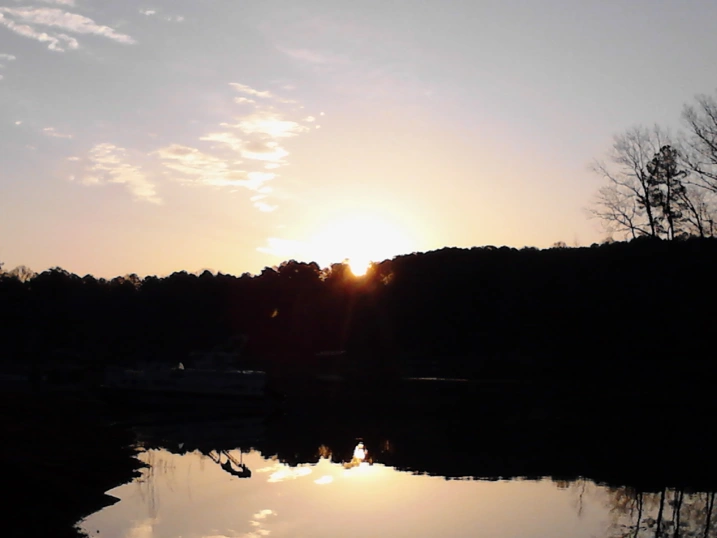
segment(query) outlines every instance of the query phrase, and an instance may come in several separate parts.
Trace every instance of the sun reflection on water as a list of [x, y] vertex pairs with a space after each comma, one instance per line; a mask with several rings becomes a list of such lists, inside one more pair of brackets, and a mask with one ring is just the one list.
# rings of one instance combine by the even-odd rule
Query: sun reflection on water
[[355, 448], [353, 454], [353, 459], [356, 460], [364, 461], [365, 460], [368, 453], [368, 452], [365, 447], [363, 442], [359, 442], [357, 446]]

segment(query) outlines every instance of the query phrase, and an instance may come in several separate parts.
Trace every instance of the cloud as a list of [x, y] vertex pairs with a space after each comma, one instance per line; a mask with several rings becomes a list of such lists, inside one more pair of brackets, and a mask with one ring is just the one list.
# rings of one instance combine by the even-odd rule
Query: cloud
[[269, 161], [275, 163], [281, 163], [283, 158], [289, 155], [289, 153], [275, 141], [257, 140], [246, 142], [241, 153], [244, 158], [263, 161]]
[[16, 56], [15, 56], [11, 54], [4, 53], [0, 53], [0, 61], [12, 61], [16, 60]]
[[262, 140], [244, 140], [238, 137], [233, 132], [219, 132], [212, 133], [200, 138], [200, 140], [220, 143], [229, 147], [240, 154], [243, 158], [253, 160], [265, 161], [277, 163], [281, 163], [283, 158], [289, 154], [277, 141], [261, 139]]
[[272, 173], [260, 172], [248, 172], [236, 168], [232, 162], [203, 152], [198, 149], [178, 144], [174, 144], [153, 152], [162, 160], [165, 167], [181, 175], [180, 181], [187, 183], [214, 186], [236, 186], [259, 192], [265, 187], [265, 183], [273, 179], [276, 175]]
[[256, 193], [249, 199], [257, 210], [267, 213], [277, 210], [278, 206], [267, 199], [273, 190], [268, 184], [278, 176], [272, 171], [288, 164], [285, 159], [290, 154], [284, 146], [284, 141], [305, 132], [309, 131], [309, 127], [297, 121], [287, 119], [279, 107], [289, 101], [266, 90], [258, 90], [242, 83], [230, 83], [231, 88], [242, 95], [235, 97], [235, 103], [254, 105], [250, 112], [236, 117], [233, 123], [219, 123], [220, 129], [209, 131], [197, 140], [206, 145], [197, 147], [181, 144], [170, 144], [149, 154], [159, 159], [166, 175], [171, 175], [175, 180], [188, 185], [200, 185], [218, 187], [235, 187], [244, 188]]
[[[185, 17], [180, 15], [168, 15], [162, 17], [163, 20], [171, 22], [183, 22], [185, 19]], [[153, 15], [158, 15], [158, 11], [155, 9], [147, 9], [139, 8], [139, 13], [148, 17], [155, 16]]]
[[292, 137], [309, 130], [309, 128], [294, 121], [285, 120], [281, 114], [272, 110], [258, 110], [251, 114], [240, 118], [237, 124], [229, 124], [225, 123], [221, 124], [224, 127], [236, 128], [248, 135], [257, 134], [272, 138], [277, 138]]
[[307, 63], [318, 65], [341, 63], [345, 63], [347, 58], [333, 54], [307, 49], [289, 49], [278, 47], [280, 51], [294, 59]]
[[178, 144], [173, 144], [153, 152], [162, 160], [165, 167], [182, 175], [184, 182], [199, 183], [209, 185], [227, 185], [238, 184], [246, 179], [246, 172], [234, 169], [225, 160], [202, 152], [198, 149]]
[[0, 11], [0, 24], [6, 27], [19, 35], [33, 39], [45, 43], [49, 43], [48, 48], [54, 51], [64, 52], [68, 49], [77, 49], [79, 45], [76, 39], [70, 37], [64, 34], [50, 35], [44, 32], [37, 31], [28, 25], [21, 24], [17, 24], [13, 21], [7, 18]]
[[43, 3], [59, 5], [62, 5], [70, 7], [74, 7], [76, 4], [75, 5], [75, 0], [39, 0], [39, 2]]
[[123, 44], [132, 44], [136, 41], [128, 35], [117, 32], [110, 27], [98, 24], [92, 19], [81, 15], [54, 8], [22, 7], [14, 8], [0, 7], [0, 24], [19, 35], [45, 43], [49, 43], [48, 49], [58, 51], [65, 51], [69, 49], [77, 49], [80, 45], [75, 38], [63, 33], [57, 33], [51, 34], [36, 27], [46, 27], [77, 34], [101, 36]]
[[272, 98], [273, 94], [269, 91], [261, 91], [251, 88], [250, 86], [238, 83], [230, 83], [230, 86], [234, 88], [237, 91], [244, 94], [262, 98]]
[[47, 127], [43, 128], [42, 132], [47, 136], [55, 138], [72, 139], [74, 135], [59, 132], [53, 127]]
[[226, 145], [235, 151], [240, 152], [244, 145], [244, 141], [232, 133], [228, 132], [219, 132], [217, 133], [211, 133], [200, 138], [203, 141], [215, 142]]
[[80, 182], [86, 185], [101, 185], [110, 183], [125, 185], [135, 199], [155, 204], [162, 204], [161, 198], [157, 195], [155, 185], [148, 180], [141, 168], [127, 162], [126, 149], [109, 143], [102, 143], [94, 146], [90, 151], [87, 159], [88, 165]]

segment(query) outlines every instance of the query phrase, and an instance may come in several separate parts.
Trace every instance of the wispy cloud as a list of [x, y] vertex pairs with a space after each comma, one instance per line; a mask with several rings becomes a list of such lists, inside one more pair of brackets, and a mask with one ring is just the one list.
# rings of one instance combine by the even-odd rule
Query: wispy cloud
[[283, 158], [289, 154], [284, 148], [280, 146], [278, 142], [273, 140], [255, 140], [251, 141], [247, 141], [241, 151], [242, 156], [247, 159], [272, 162], [277, 163], [281, 163]]
[[178, 174], [177, 178], [182, 182], [196, 185], [241, 187], [258, 192], [269, 192], [265, 184], [277, 175], [263, 172], [250, 172], [237, 168], [237, 163], [200, 151], [199, 149], [177, 144], [174, 144], [158, 150], [153, 153], [160, 158], [166, 168]]
[[157, 194], [155, 185], [147, 179], [140, 167], [128, 162], [126, 149], [109, 143], [102, 143], [94, 146], [90, 151], [87, 159], [88, 165], [83, 176], [81, 177], [80, 182], [86, 185], [121, 184], [126, 186], [135, 199], [155, 204], [161, 204], [162, 200]]
[[55, 138], [72, 139], [73, 135], [57, 131], [54, 127], [46, 127], [42, 129], [44, 135]]
[[[289, 104], [295, 104], [296, 100], [280, 97], [267, 90], [257, 90], [247, 85], [236, 83], [230, 83], [230, 86], [234, 88], [237, 92], [255, 97], [274, 100], [280, 103]], [[255, 103], [255, 101], [244, 97], [237, 97], [234, 102], [241, 103]]]
[[70, 7], [74, 7], [76, 4], [75, 5], [75, 0], [39, 0], [40, 3], [45, 3], [49, 4], [62, 5]]
[[329, 53], [306, 49], [293, 49], [278, 47], [278, 50], [296, 60], [312, 64], [326, 65], [327, 64], [346, 63], [346, 58], [345, 57]]
[[211, 133], [199, 139], [205, 141], [214, 142], [225, 145], [237, 152], [245, 159], [274, 162], [281, 163], [283, 158], [289, 154], [277, 141], [261, 139], [257, 140], [245, 140], [230, 132]]
[[[169, 22], [183, 22], [185, 19], [185, 17], [180, 15], [167, 15], [161, 16], [161, 20], [162, 19]], [[146, 9], [140, 8], [138, 13], [149, 17], [157, 15], [160, 18], [159, 11], [155, 9]]]
[[257, 97], [264, 98], [272, 98], [273, 94], [267, 90], [262, 91], [254, 89], [249, 86], [239, 83], [230, 83], [230, 86], [240, 93]]
[[0, 24], [19, 35], [33, 39], [48, 44], [49, 49], [57, 51], [65, 51], [69, 49], [77, 49], [79, 45], [78, 40], [64, 33], [49, 33], [45, 30], [38, 29], [38, 27], [49, 28], [76, 34], [101, 36], [123, 44], [132, 44], [136, 42], [131, 36], [120, 33], [107, 26], [96, 23], [94, 20], [79, 14], [69, 12], [56, 8], [20, 7], [16, 8], [0, 7]]
[[177, 144], [171, 144], [152, 153], [160, 160], [165, 169], [179, 181], [188, 184], [221, 187], [241, 187], [257, 193], [249, 200], [260, 212], [273, 212], [279, 207], [266, 198], [274, 190], [267, 184], [279, 176], [272, 171], [287, 164], [286, 157], [290, 154], [284, 146], [284, 141], [310, 130], [305, 121], [295, 121], [286, 117], [291, 112], [283, 112], [277, 108], [290, 101], [268, 90], [258, 90], [242, 83], [230, 83], [231, 88], [243, 95], [234, 99], [238, 104], [251, 105], [251, 111], [235, 118], [233, 123], [224, 122], [219, 125], [222, 129], [211, 131], [199, 137], [198, 141], [208, 146], [203, 148]]
[[40, 42], [47, 43], [50, 50], [63, 52], [69, 49], [77, 49], [79, 45], [76, 39], [64, 34], [51, 35], [45, 32], [39, 31], [25, 24], [18, 24], [12, 20], [6, 17], [0, 11], [0, 24], [21, 36], [36, 40]]
[[256, 111], [239, 119], [238, 123], [234, 124], [222, 123], [221, 126], [237, 129], [247, 135], [262, 135], [271, 138], [283, 138], [295, 136], [309, 130], [307, 126], [301, 124], [295, 121], [285, 119], [281, 113], [268, 109]]

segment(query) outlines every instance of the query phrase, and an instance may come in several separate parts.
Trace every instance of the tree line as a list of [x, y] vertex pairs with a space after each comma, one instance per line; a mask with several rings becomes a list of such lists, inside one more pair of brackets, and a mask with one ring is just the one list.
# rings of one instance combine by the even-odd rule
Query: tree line
[[594, 162], [593, 169], [606, 180], [589, 210], [592, 215], [602, 221], [609, 232], [632, 238], [643, 236], [657, 237], [671, 240], [686, 236], [713, 237], [717, 232], [717, 101], [713, 95], [699, 95], [694, 103], [685, 106], [682, 112], [682, 119], [685, 129], [674, 136], [659, 126], [648, 128], [640, 126], [632, 128], [614, 138], [614, 142], [606, 161]]
[[247, 337], [244, 355], [279, 373], [299, 372], [315, 365], [321, 352], [342, 350], [364, 370], [388, 376], [397, 373], [494, 378], [535, 376], [605, 378], [693, 375], [717, 369], [711, 349], [717, 291], [708, 277], [717, 267], [717, 239], [706, 238], [666, 241], [648, 235], [631, 241], [600, 244], [580, 248], [518, 249], [506, 247], [450, 248], [401, 256], [372, 265], [365, 276], [356, 278], [345, 264], [335, 264], [328, 268], [291, 260], [255, 276], [180, 272], [164, 277], [129, 275], [108, 280], [75, 275], [58, 268], [35, 274], [23, 267], [0, 276], [0, 341], [4, 342], [0, 357], [7, 362], [62, 361], [63, 357], [84, 356], [97, 363], [132, 361], [184, 361], [192, 351], [212, 350], [239, 335]]

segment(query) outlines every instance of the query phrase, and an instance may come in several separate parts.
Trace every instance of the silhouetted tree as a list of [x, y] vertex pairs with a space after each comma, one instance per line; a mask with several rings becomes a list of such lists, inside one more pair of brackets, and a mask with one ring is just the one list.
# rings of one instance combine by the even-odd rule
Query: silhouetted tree
[[717, 100], [715, 96], [705, 95], [698, 95], [696, 99], [696, 104], [684, 106], [682, 117], [688, 128], [688, 133], [684, 155], [686, 166], [693, 171], [692, 184], [717, 194]]
[[658, 127], [648, 130], [638, 126], [615, 138], [609, 164], [599, 162], [594, 164], [593, 169], [607, 180], [607, 184], [600, 188], [588, 212], [593, 217], [601, 220], [609, 232], [624, 234], [633, 239], [643, 236], [672, 239], [681, 236], [697, 235], [701, 237], [713, 236], [715, 225], [713, 195], [690, 181], [691, 174], [695, 174], [681, 152], [672, 145], [667, 135]]
[[689, 201], [687, 191], [681, 180], [686, 176], [686, 172], [680, 169], [678, 163], [679, 153], [669, 145], [664, 145], [646, 166], [648, 195], [647, 204], [653, 208], [653, 216], [657, 210], [660, 218], [655, 218], [655, 228], [657, 232], [666, 234], [668, 239], [674, 239], [685, 219], [684, 214], [688, 207], [693, 206]]
[[610, 232], [627, 233], [633, 238], [643, 235], [659, 237], [659, 215], [656, 213], [651, 194], [654, 188], [651, 184], [651, 177], [648, 168], [652, 160], [662, 147], [669, 145], [669, 138], [658, 126], [653, 128], [635, 127], [623, 134], [615, 137], [609, 157], [609, 164], [602, 162], [594, 162], [593, 170], [607, 180], [607, 185], [599, 190], [595, 201], [589, 211], [595, 217], [603, 221]]
[[13, 277], [16, 278], [22, 282], [26, 282], [35, 276], [35, 272], [31, 270], [31, 269], [24, 265], [20, 265], [11, 270], [8, 274]]

